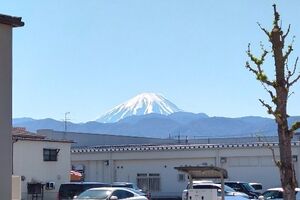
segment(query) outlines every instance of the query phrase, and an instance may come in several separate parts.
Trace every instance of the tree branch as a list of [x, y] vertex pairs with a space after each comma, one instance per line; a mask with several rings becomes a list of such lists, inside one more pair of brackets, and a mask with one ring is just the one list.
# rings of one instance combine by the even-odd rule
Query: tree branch
[[291, 76], [293, 76], [295, 74], [296, 70], [299, 57], [297, 57], [295, 61], [295, 62], [292, 73], [291, 72]]
[[248, 48], [246, 52], [248, 56], [251, 60], [256, 66], [257, 70], [251, 67], [250, 63], [248, 62], [246, 62], [246, 68], [248, 69], [255, 74], [257, 79], [265, 84], [269, 86], [273, 86], [274, 87], [272, 82], [268, 80], [268, 78], [263, 71], [261, 67], [261, 66], [264, 62], [265, 58], [269, 52], [268, 51], [264, 49], [263, 45], [261, 43], [261, 47], [263, 51], [263, 52], [260, 58], [260, 59], [255, 57], [251, 52], [250, 46], [250, 42], [248, 45]]
[[265, 49], [264, 48], [262, 44], [260, 44], [261, 48], [263, 52], [259, 60], [258, 58], [257, 58], [251, 53], [250, 44], [249, 42], [248, 47], [247, 52], [246, 52], [249, 57], [250, 57], [251, 61], [255, 63], [257, 66], [260, 72], [261, 71], [262, 71], [260, 66], [262, 65], [265, 59], [265, 58], [269, 52]]
[[[287, 59], [290, 54], [293, 50], [294, 38], [295, 38], [294, 36], [291, 43], [288, 47], [288, 48], [283, 57], [283, 61], [286, 62]], [[284, 44], [284, 40], [282, 38], [282, 44]]]
[[277, 98], [273, 93], [273, 92], [266, 87], [265, 84], [262, 83], [262, 84], [264, 88], [269, 94], [271, 98], [273, 103], [276, 105], [277, 105]]
[[300, 79], [300, 72], [299, 74], [294, 80], [289, 83], [288, 82], [288, 87], [290, 87]]
[[264, 74], [262, 70], [261, 71], [260, 73], [258, 70], [256, 70], [252, 67], [251, 66], [248, 61], [247, 63], [246, 61], [246, 63], [245, 67], [250, 71], [256, 75], [257, 80], [259, 80], [262, 84], [266, 84], [266, 85], [274, 87], [273, 83], [272, 82], [268, 80], [267, 76]]
[[289, 97], [295, 93], [293, 92], [289, 94], [288, 97], [289, 98], [291, 98]]
[[279, 19], [280, 21], [280, 16], [276, 9], [276, 4], [273, 4], [274, 12], [274, 20], [273, 24], [275, 27], [279, 27], [278, 25]]
[[278, 160], [276, 160], [275, 150], [270, 146], [265, 136], [264, 137], [263, 135], [261, 139], [261, 136], [258, 135], [255, 136], [258, 137], [258, 141], [261, 141], [262, 139], [263, 144], [263, 146], [265, 146], [269, 149], [270, 149], [272, 153], [272, 157], [274, 162], [276, 166], [280, 168], [281, 164], [282, 163]]
[[290, 46], [289, 44], [287, 51], [286, 51], [284, 56], [283, 57], [283, 62], [285, 62], [290, 54], [293, 50], [292, 43]]
[[287, 31], [282, 37], [283, 41], [283, 43], [285, 39], [288, 35], [290, 31], [291, 24], [289, 24]]
[[268, 114], [272, 114], [276, 119], [278, 118], [276, 114], [273, 110], [271, 106], [263, 101], [264, 100], [260, 99], [259, 100], [263, 106], [267, 108]]
[[285, 64], [284, 64], [287, 72], [286, 79], [288, 83], [288, 80], [291, 74], [291, 72], [288, 65], [288, 57]]
[[264, 28], [263, 28], [259, 22], [257, 22], [257, 23], [260, 28], [268, 37], [270, 40], [271, 33], [269, 32]]
[[258, 71], [251, 67], [250, 63], [247, 61], [245, 66], [248, 70], [249, 68], [249, 71], [253, 72], [256, 76], [258, 73]]
[[270, 149], [272, 153], [272, 157], [274, 162], [276, 166], [280, 168], [281, 166], [281, 162], [278, 160], [276, 160], [275, 150], [274, 150], [272, 146], [271, 147], [267, 140], [265, 136], [264, 135], [260, 136], [261, 135], [256, 134], [256, 136], [259, 142], [263, 142], [263, 146], [265, 146], [269, 149]]
[[300, 74], [292, 81], [290, 81], [290, 78], [294, 75], [296, 71], [297, 65], [299, 58], [300, 57], [297, 57], [294, 65], [292, 73], [289, 69], [288, 72], [288, 74], [286, 80], [287, 78], [287, 88], [291, 87], [292, 85], [300, 79]]
[[276, 164], [276, 166], [280, 168], [281, 166], [281, 162], [277, 160], [276, 161], [275, 151], [272, 147], [268, 146], [266, 147], [271, 150], [274, 163]]
[[300, 128], [300, 122], [295, 122], [289, 130], [290, 133], [294, 133], [296, 130]]
[[263, 87], [269, 94], [272, 100], [272, 101], [276, 106], [277, 104], [277, 98], [271, 90], [267, 88], [267, 86], [261, 81], [260, 81]]

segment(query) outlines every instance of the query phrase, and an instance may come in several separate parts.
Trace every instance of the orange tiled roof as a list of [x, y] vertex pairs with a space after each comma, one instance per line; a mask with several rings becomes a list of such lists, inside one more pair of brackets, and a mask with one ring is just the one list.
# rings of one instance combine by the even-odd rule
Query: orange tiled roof
[[45, 139], [46, 137], [47, 136], [40, 135], [34, 134], [36, 133], [32, 133], [28, 131], [27, 131], [25, 127], [14, 127], [13, 126], [12, 131], [13, 138], [21, 138], [19, 139], [23, 138], [26, 139], [24, 138], [40, 139]]

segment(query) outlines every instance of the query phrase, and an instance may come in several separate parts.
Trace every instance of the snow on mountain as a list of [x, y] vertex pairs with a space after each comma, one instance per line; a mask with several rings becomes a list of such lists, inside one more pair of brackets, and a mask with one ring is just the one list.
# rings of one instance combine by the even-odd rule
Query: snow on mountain
[[126, 102], [119, 105], [110, 110], [95, 121], [105, 123], [111, 123], [116, 122], [127, 117], [135, 115], [143, 115], [152, 113], [156, 113], [164, 115], [168, 115], [176, 112], [183, 111], [180, 109], [174, 104], [161, 95], [160, 94], [150, 93], [143, 93], [134, 97]]

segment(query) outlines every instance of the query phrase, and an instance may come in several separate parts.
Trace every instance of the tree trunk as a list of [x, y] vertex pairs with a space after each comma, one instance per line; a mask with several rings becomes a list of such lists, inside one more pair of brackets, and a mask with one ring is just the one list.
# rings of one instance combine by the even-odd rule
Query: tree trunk
[[292, 158], [291, 141], [292, 137], [288, 127], [287, 117], [287, 108], [288, 90], [286, 81], [285, 76], [285, 63], [283, 55], [284, 41], [282, 41], [282, 33], [280, 28], [275, 25], [271, 33], [271, 37], [272, 47], [274, 55], [276, 75], [276, 96], [277, 96], [275, 116], [278, 127], [278, 131], [280, 154], [280, 161], [279, 165], [280, 175], [282, 187], [284, 191], [283, 196], [285, 200], [295, 200], [295, 189], [296, 183], [294, 175], [294, 171]]
[[284, 191], [284, 196], [283, 196], [285, 200], [295, 200], [295, 185], [296, 185], [294, 177], [294, 171], [292, 157], [290, 135], [289, 137], [288, 131], [283, 129], [278, 125], [279, 140], [280, 156], [280, 164], [279, 168], [280, 172], [281, 184]]
[[[267, 36], [272, 45], [272, 52], [275, 63], [275, 72], [276, 80], [270, 80], [265, 74], [261, 66], [264, 62], [266, 56], [269, 52], [261, 45], [263, 52], [261, 57], [255, 57], [251, 52], [249, 43], [247, 53], [252, 62], [256, 65], [256, 69], [252, 67], [247, 60], [245, 67], [255, 74], [257, 79], [260, 81], [269, 94], [273, 102], [276, 106], [276, 110], [263, 100], [259, 99], [263, 106], [267, 108], [268, 113], [273, 115], [276, 121], [279, 141], [280, 157], [280, 161], [274, 160], [279, 169], [284, 200], [295, 200], [295, 189], [297, 185], [296, 175], [295, 173], [292, 156], [292, 150], [291, 141], [295, 131], [300, 128], [300, 122], [295, 123], [290, 129], [288, 125], [287, 104], [290, 87], [300, 79], [300, 74], [296, 76], [293, 81], [289, 79], [295, 75], [298, 60], [298, 56], [295, 62], [294, 68], [290, 70], [287, 64], [288, 58], [293, 49], [292, 44], [288, 46], [287, 50], [283, 54], [285, 42], [285, 39], [289, 32], [291, 26], [289, 26], [285, 34], [279, 25], [280, 20], [280, 16], [276, 9], [276, 5], [274, 3], [274, 15], [273, 28], [271, 32], [262, 27], [258, 24]], [[273, 93], [275, 89], [276, 94]], [[274, 151], [272, 151], [274, 158]]]

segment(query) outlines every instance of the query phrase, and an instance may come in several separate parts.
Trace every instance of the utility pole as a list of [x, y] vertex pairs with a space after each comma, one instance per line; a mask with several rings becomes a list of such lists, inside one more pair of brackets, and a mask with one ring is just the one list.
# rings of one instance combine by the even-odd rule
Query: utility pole
[[178, 138], [178, 142], [180, 145], [181, 136], [179, 131]]
[[66, 139], [67, 128], [67, 124], [70, 119], [66, 117], [71, 113], [69, 112], [65, 112], [64, 119], [64, 130], [63, 139]]

